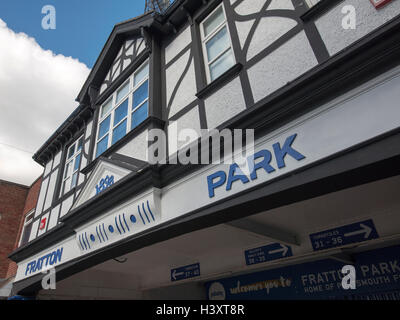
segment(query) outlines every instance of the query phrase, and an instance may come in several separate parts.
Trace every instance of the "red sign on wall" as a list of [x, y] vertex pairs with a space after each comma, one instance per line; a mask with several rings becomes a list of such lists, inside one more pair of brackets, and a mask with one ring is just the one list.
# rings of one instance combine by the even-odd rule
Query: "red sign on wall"
[[370, 0], [373, 5], [374, 5], [376, 9], [378, 9], [382, 7], [392, 1], [393, 0]]
[[46, 224], [46, 222], [47, 218], [43, 218], [40, 223], [40, 225], [39, 229], [42, 230], [45, 228]]

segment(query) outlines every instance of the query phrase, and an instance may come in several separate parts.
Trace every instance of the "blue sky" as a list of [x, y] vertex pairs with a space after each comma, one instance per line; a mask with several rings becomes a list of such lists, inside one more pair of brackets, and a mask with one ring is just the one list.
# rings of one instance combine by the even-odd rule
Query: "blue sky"
[[[43, 168], [32, 160], [32, 156], [77, 107], [76, 98], [115, 24], [142, 14], [144, 12], [145, 0], [0, 0], [0, 95], [1, 99], [0, 108], [2, 115], [0, 119], [0, 179], [29, 185], [43, 172]], [[42, 29], [42, 21], [45, 16], [42, 12], [42, 8], [47, 5], [53, 5], [56, 10], [56, 30], [46, 30]]]
[[[119, 22], [132, 18], [143, 13], [144, 9], [145, 0], [0, 0], [0, 18], [16, 33], [23, 32], [34, 38], [43, 49], [52, 51], [57, 54], [61, 54], [75, 58], [86, 64], [90, 68], [92, 68], [114, 25]], [[43, 16], [42, 9], [46, 5], [53, 5], [56, 10], [56, 30], [43, 30], [41, 24]]]

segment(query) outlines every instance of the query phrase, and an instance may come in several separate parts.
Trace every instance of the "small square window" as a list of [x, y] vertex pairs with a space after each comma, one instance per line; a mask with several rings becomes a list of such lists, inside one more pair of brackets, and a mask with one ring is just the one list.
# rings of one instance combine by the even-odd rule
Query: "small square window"
[[79, 168], [81, 157], [81, 153], [80, 153], [76, 156], [74, 166], [74, 171], [78, 170]]
[[111, 116], [108, 116], [106, 119], [101, 122], [99, 129], [99, 137], [101, 138], [106, 134], [108, 133], [110, 126], [110, 122]]
[[75, 152], [75, 144], [73, 145], [69, 148], [68, 157], [69, 160], [74, 154]]
[[225, 22], [225, 18], [222, 6], [220, 6], [206, 19], [203, 25], [204, 33], [205, 36], [207, 36], [211, 33], [219, 26], [223, 23]]
[[132, 115], [132, 129], [136, 127], [145, 120], [148, 116], [148, 102], [145, 102], [142, 106], [137, 109], [136, 110]]
[[144, 101], [148, 98], [148, 81], [147, 81], [141, 85], [133, 94], [133, 109], [134, 109], [140, 105]]
[[75, 172], [72, 177], [71, 185], [71, 189], [75, 187], [77, 183], [78, 173], [79, 172]]
[[228, 35], [227, 29], [228, 28], [224, 27], [213, 37], [206, 43], [206, 46], [208, 61], [212, 61], [219, 57], [221, 54], [230, 48], [230, 43]]
[[61, 195], [65, 194], [69, 191], [76, 186], [78, 176], [81, 162], [83, 142], [83, 135], [71, 145], [68, 150], [67, 157], [67, 161], [65, 165], [64, 171], [61, 191]]
[[78, 142], [77, 151], [80, 151], [82, 149], [83, 143], [83, 138], [84, 137], [80, 138]]
[[119, 140], [125, 136], [127, 127], [127, 120], [125, 119], [122, 123], [117, 126], [113, 131], [113, 137], [112, 144], [114, 144], [119, 141]]
[[97, 157], [101, 154], [107, 150], [108, 146], [108, 136], [107, 134], [104, 138], [97, 143], [97, 148], [96, 157]]
[[103, 118], [112, 108], [112, 99], [110, 99], [102, 106], [101, 113], [101, 118]]
[[31, 212], [27, 214], [25, 220], [22, 233], [21, 234], [19, 245], [19, 246], [23, 246], [24, 244], [28, 243], [32, 227], [34, 216], [35, 211], [31, 211]]
[[118, 104], [122, 99], [126, 97], [129, 92], [129, 80], [122, 88], [118, 90], [116, 98], [116, 103]]
[[211, 82], [220, 76], [235, 64], [235, 60], [232, 47], [231, 40], [225, 15], [223, 4], [222, 4], [210, 14], [201, 24], [201, 29], [202, 45], [206, 67], [207, 81]]
[[210, 65], [210, 73], [211, 79], [216, 79], [232, 66], [233, 66], [234, 62], [234, 59], [231, 51], [229, 50], [211, 64]]
[[115, 110], [114, 121], [114, 126], [118, 125], [127, 115], [128, 111], [128, 99], [127, 99]]
[[135, 73], [134, 78], [134, 87], [135, 87], [139, 84], [145, 79], [148, 78], [149, 70], [149, 66], [147, 62], [144, 66], [143, 66]]

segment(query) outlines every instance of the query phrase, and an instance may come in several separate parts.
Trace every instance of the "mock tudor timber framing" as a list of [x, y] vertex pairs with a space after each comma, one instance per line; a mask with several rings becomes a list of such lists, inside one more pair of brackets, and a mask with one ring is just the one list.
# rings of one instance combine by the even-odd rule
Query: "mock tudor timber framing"
[[[259, 103], [227, 122], [219, 128], [256, 128], [256, 136], [273, 130], [276, 126], [280, 126], [294, 118], [309, 111], [341, 93], [345, 92], [356, 86], [393, 67], [400, 64], [400, 37], [396, 31], [400, 29], [400, 18], [396, 18], [388, 24], [354, 45], [344, 53], [340, 54], [314, 69], [288, 86], [279, 90]], [[187, 174], [199, 168], [195, 166], [170, 166], [164, 165], [157, 169], [164, 178], [165, 183], [170, 183]], [[122, 144], [124, 139], [119, 140]]]
[[[114, 28], [78, 98], [81, 104], [77, 109], [35, 155], [34, 159], [42, 164], [62, 148], [61, 162], [49, 172], [48, 177], [57, 169], [59, 174], [52, 204], [38, 219], [45, 215], [54, 207], [73, 194], [75, 199], [85, 184], [58, 199], [60, 176], [64, 165], [67, 147], [82, 131], [83, 126], [92, 120], [92, 133], [84, 142], [90, 142], [87, 167], [82, 169], [87, 174], [99, 160], [93, 157], [99, 106], [113, 90], [125, 81], [135, 67], [149, 57], [151, 75], [161, 71], [162, 78], [150, 76], [150, 95], [149, 118], [109, 149], [103, 156], [110, 157], [132, 139], [149, 128], [166, 129], [171, 121], [178, 119], [198, 105], [201, 128], [208, 128], [205, 112], [204, 98], [239, 76], [247, 109], [222, 124], [217, 128], [255, 128], [256, 137], [262, 136], [287, 123], [400, 64], [400, 17], [395, 18], [338, 54], [329, 57], [327, 49], [315, 27], [314, 19], [328, 8], [328, 1], [324, 1], [307, 12], [304, 7], [295, 6], [295, 19], [298, 24], [293, 30], [264, 51], [251, 62], [246, 61], [246, 50], [241, 50], [234, 26], [233, 11], [228, 5], [227, 16], [230, 30], [237, 64], [225, 74], [210, 84], [206, 82], [198, 27], [198, 23], [223, 0], [210, 1], [206, 4], [198, 1], [187, 0], [175, 2], [164, 15], [147, 14], [120, 24]], [[399, 174], [399, 169], [389, 171], [388, 167], [400, 159], [400, 132], [391, 132], [382, 136], [330, 157], [310, 166], [304, 167], [294, 173], [245, 191], [237, 196], [225, 199], [148, 230], [93, 254], [81, 257], [57, 268], [59, 280], [104, 261], [175, 236], [210, 226], [246, 217], [264, 210]], [[203, 167], [194, 165], [188, 166], [148, 166], [141, 171], [130, 174], [95, 198], [65, 215], [56, 227], [12, 253], [9, 258], [19, 262], [75, 234], [74, 229], [148, 187], [162, 188]], [[255, 104], [246, 69], [303, 30], [306, 34], [319, 65]], [[194, 62], [198, 98], [174, 116], [169, 117], [166, 98], [165, 54], [160, 43], [163, 38], [167, 43], [176, 37], [188, 25], [193, 40], [188, 48]], [[102, 94], [98, 95], [98, 88], [124, 40], [135, 35], [146, 37], [147, 47], [137, 58]], [[39, 289], [38, 276], [15, 283], [15, 291], [31, 292]], [[331, 1], [330, 7], [341, 1]], [[303, 0], [292, 0], [296, 5]], [[261, 19], [262, 14], [258, 14], [256, 19]], [[373, 169], [373, 174], [365, 174]]]
[[[145, 35], [147, 45], [145, 50], [134, 64], [128, 69], [133, 71], [133, 67], [143, 60], [143, 56], [148, 56], [150, 52], [157, 51], [156, 43], [151, 39], [155, 37], [167, 37], [170, 29], [164, 25], [169, 21], [175, 26], [181, 29], [189, 24], [193, 30], [193, 50], [196, 54], [195, 64], [197, 64], [196, 70], [202, 70], [195, 74], [200, 76], [198, 83], [202, 83], [199, 93], [207, 87], [201, 64], [203, 53], [196, 47], [200, 40], [197, 23], [202, 19], [222, 2], [222, 0], [210, 0], [203, 8], [199, 9], [202, 5], [193, 0], [184, 1], [175, 1], [164, 16], [151, 12], [116, 25], [113, 30], [80, 93], [76, 99], [82, 104], [71, 116], [71, 120], [67, 120], [57, 131], [57, 135], [64, 130], [66, 126], [76, 115], [78, 110], [94, 110], [118, 85], [123, 83], [130, 73], [126, 70], [118, 77], [117, 82], [112, 84], [112, 88], [108, 88], [94, 103], [89, 97], [90, 86], [99, 88], [102, 80], [115, 58], [122, 43], [126, 39], [135, 35]], [[243, 55], [236, 39], [232, 43], [237, 62], [247, 69], [257, 61], [266, 56], [278, 46], [287, 41], [300, 30], [305, 31], [316, 56], [325, 58], [319, 59], [320, 63], [327, 59], [326, 49], [318, 34], [307, 27], [311, 22], [304, 24], [300, 17], [306, 12], [306, 6], [298, 4], [303, 0], [293, 0], [295, 7], [295, 16], [291, 15], [298, 23], [298, 27], [288, 36], [274, 44], [249, 64], [244, 60], [245, 50]], [[245, 90], [246, 107], [250, 108], [254, 103], [251, 97], [251, 91], [247, 81], [243, 79], [244, 73], [239, 73]], [[54, 134], [33, 157], [42, 164], [41, 156], [51, 145], [56, 136]], [[236, 33], [232, 25], [234, 12], [227, 9], [228, 25], [234, 38]], [[164, 88], [158, 85], [154, 88], [156, 93], [160, 93]], [[263, 16], [261, 12], [257, 16], [258, 21]], [[182, 5], [186, 10], [176, 10]], [[161, 95], [153, 94], [154, 99]], [[173, 33], [171, 38], [175, 38], [177, 34]], [[330, 2], [325, 0], [320, 3]], [[153, 101], [150, 96], [150, 103]], [[149, 36], [154, 33], [154, 37]], [[92, 116], [93, 111], [89, 111]], [[236, 5], [241, 2], [237, 1]]]

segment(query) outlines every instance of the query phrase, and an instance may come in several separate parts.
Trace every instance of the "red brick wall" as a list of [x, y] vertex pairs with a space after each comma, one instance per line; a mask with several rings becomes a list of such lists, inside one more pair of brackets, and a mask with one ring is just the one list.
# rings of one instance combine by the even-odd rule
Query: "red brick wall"
[[25, 200], [29, 190], [29, 187], [25, 187], [20, 185], [2, 181], [0, 181], [0, 212], [1, 216], [0, 221], [0, 279], [5, 279], [7, 275], [10, 261], [7, 257], [14, 247], [23, 211], [25, 204]]
[[41, 177], [37, 179], [32, 185], [27, 196], [25, 203], [24, 211], [23, 212], [24, 216], [33, 209], [35, 209], [37, 202], [40, 190], [42, 179]]
[[[20, 217], [20, 220], [16, 235], [16, 238], [12, 249], [9, 253], [18, 248], [18, 246], [26, 216], [32, 209], [35, 209], [37, 202], [41, 186], [42, 178], [40, 177], [33, 183], [29, 190], [25, 200], [24, 206], [23, 213]], [[16, 275], [17, 269], [17, 264], [9, 259], [9, 266], [6, 278], [10, 278]]]

